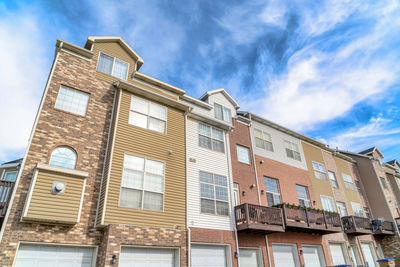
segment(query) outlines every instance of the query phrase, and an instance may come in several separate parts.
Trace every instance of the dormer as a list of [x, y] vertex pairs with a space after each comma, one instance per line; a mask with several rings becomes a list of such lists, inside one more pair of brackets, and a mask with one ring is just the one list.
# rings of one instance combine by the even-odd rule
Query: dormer
[[216, 119], [224, 121], [228, 123], [232, 123], [232, 117], [236, 117], [236, 112], [240, 107], [236, 101], [227, 93], [225, 89], [221, 88], [222, 89], [217, 89], [208, 91], [200, 97], [200, 101], [201, 100], [207, 103], [213, 107], [213, 115]]

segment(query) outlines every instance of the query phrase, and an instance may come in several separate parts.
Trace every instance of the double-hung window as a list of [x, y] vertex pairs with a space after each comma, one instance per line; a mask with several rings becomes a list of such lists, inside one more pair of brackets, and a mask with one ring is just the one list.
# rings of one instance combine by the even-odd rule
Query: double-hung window
[[273, 151], [273, 146], [271, 136], [270, 134], [264, 131], [258, 129], [254, 129], [254, 134], [256, 147], [258, 147], [269, 151]]
[[110, 56], [107, 55], [101, 52], [100, 51], [99, 62], [97, 68], [97, 70], [121, 79], [125, 80], [127, 79], [128, 67], [128, 63], [121, 60], [117, 58]]
[[6, 171], [4, 175], [0, 180], [10, 181], [11, 182], [15, 182], [18, 172], [16, 171]]
[[214, 151], [223, 152], [224, 154], [224, 138], [223, 131], [219, 129], [212, 127], [202, 123], [199, 123], [199, 146], [214, 150]]
[[236, 147], [237, 153], [237, 157], [238, 161], [243, 163], [250, 164], [250, 155], [249, 148], [243, 146], [237, 145]]
[[286, 152], [287, 157], [292, 158], [296, 160], [301, 161], [301, 158], [299, 149], [298, 145], [292, 142], [285, 140], [284, 140]]
[[380, 180], [382, 185], [384, 189], [387, 189], [388, 187], [387, 183], [385, 179], [386, 178], [380, 177]]
[[231, 110], [228, 108], [216, 103], [214, 103], [215, 117], [218, 119], [231, 123], [232, 121], [232, 119]]
[[336, 202], [339, 213], [341, 217], [346, 216], [347, 216], [347, 211], [346, 206], [344, 202], [340, 202], [338, 201]]
[[120, 198], [119, 202], [120, 206], [125, 207], [158, 211], [163, 211], [164, 186], [165, 168], [165, 163], [131, 155], [125, 155], [124, 158], [123, 169]]
[[233, 183], [233, 193], [234, 197], [233, 202], [234, 206], [240, 205], [240, 200], [239, 187], [237, 183]]
[[89, 99], [89, 94], [87, 93], [70, 88], [61, 85], [59, 91], [55, 105], [55, 108], [76, 114], [80, 115], [85, 116]]
[[144, 128], [161, 133], [165, 133], [166, 129], [167, 111], [166, 107], [144, 99], [132, 95], [131, 100], [129, 119], [129, 124]]
[[228, 182], [226, 176], [223, 176], [214, 174], [200, 171], [200, 190], [201, 212], [204, 213], [228, 216], [229, 214]]
[[344, 181], [345, 186], [349, 189], [355, 190], [355, 186], [352, 178], [350, 175], [343, 173], [342, 172], [342, 176]]
[[316, 162], [313, 161], [312, 163], [314, 171], [316, 178], [327, 181], [327, 176], [325, 166], [323, 164]]
[[311, 205], [310, 201], [307, 187], [299, 185], [296, 185], [296, 188], [298, 196], [300, 206], [305, 207], [311, 207]]
[[336, 212], [336, 209], [333, 198], [332, 197], [324, 196], [321, 195], [320, 198], [321, 198], [322, 206], [325, 211]]
[[338, 185], [335, 174], [334, 172], [328, 171], [328, 175], [330, 180], [330, 182], [333, 187], [338, 188]]
[[363, 217], [364, 217], [363, 211], [361, 205], [359, 203], [351, 202], [351, 205], [353, 210], [354, 216]]
[[356, 188], [360, 195], [362, 195], [362, 193], [359, 181], [354, 181], [355, 183]]
[[268, 206], [271, 206], [282, 203], [281, 202], [281, 197], [279, 188], [278, 181], [279, 180], [267, 177], [264, 177], [264, 181], [266, 194]]

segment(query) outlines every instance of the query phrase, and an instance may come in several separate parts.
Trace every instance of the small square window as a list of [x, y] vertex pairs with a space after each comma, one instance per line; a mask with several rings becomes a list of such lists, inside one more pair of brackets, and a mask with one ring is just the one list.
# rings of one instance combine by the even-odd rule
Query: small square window
[[100, 53], [99, 60], [97, 68], [97, 70], [102, 72], [124, 80], [126, 80], [129, 66], [129, 64], [119, 59], [105, 54], [101, 52]]
[[249, 148], [238, 145], [236, 146], [237, 150], [237, 157], [238, 161], [243, 163], [250, 164], [250, 155]]
[[89, 98], [89, 94], [87, 93], [70, 88], [63, 86], [61, 86], [58, 94], [55, 106], [55, 108], [76, 114], [80, 115], [85, 116], [87, 108]]

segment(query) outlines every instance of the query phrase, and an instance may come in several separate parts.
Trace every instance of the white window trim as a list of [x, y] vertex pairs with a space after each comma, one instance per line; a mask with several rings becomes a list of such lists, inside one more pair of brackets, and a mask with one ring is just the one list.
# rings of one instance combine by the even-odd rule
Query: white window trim
[[7, 175], [8, 174], [12, 173], [16, 173], [18, 176], [18, 171], [14, 170], [5, 170], [7, 169], [3, 170], [2, 175], [0, 175], [0, 180], [5, 180], [5, 179]]
[[[212, 151], [225, 154], [225, 135], [224, 130], [221, 129], [210, 125], [202, 122], [199, 122], [197, 126], [198, 136], [198, 140], [199, 138], [199, 136], [201, 136], [212, 139], [211, 140], [211, 148], [200, 146], [200, 142], [198, 141], [198, 146], [201, 148], [207, 149]], [[199, 129], [199, 125], [202, 124], [209, 127], [210, 127], [210, 137], [204, 135], [200, 133]], [[218, 140], [217, 141], [223, 142], [223, 147], [224, 151], [220, 151], [216, 150], [213, 149], [213, 145], [212, 141], [214, 140]], [[213, 139], [212, 128], [222, 131], [222, 140], [214, 138]]]
[[346, 204], [345, 202], [337, 201], [336, 202], [337, 211], [341, 217], [342, 215], [340, 214], [340, 210], [341, 210], [338, 204], [339, 203], [344, 204], [344, 208], [346, 213], [347, 214], [343, 216], [348, 216], [348, 212], [347, 209]]
[[[285, 149], [285, 153], [287, 158], [291, 158], [292, 159], [300, 162], [302, 161], [302, 157], [299, 146], [297, 143], [290, 141], [286, 139], [284, 139]], [[287, 149], [291, 151], [299, 154], [299, 159], [294, 158], [296, 157], [291, 157], [287, 155], [287, 151], [286, 151]], [[290, 143], [290, 149], [286, 147], [287, 142], [289, 145]], [[297, 147], [298, 151], [293, 149], [295, 147]]]
[[[326, 167], [324, 164], [314, 161], [312, 161], [312, 165], [314, 172], [315, 177], [320, 180], [327, 181], [329, 180], [330, 183], [330, 178], [327, 176], [329, 176], [327, 172]], [[317, 171], [314, 167], [314, 163], [318, 165], [318, 166], [321, 165], [324, 167], [325, 172], [320, 171], [318, 167], [318, 169]], [[316, 174], [315, 172], [316, 172], [320, 173], [325, 174], [326, 179], [319, 178]]]
[[[228, 177], [224, 175], [220, 175], [218, 174], [205, 171], [199, 171], [199, 200], [200, 214], [208, 215], [213, 216], [229, 217], [231, 213], [230, 208], [231, 210], [230, 203], [230, 194]], [[227, 186], [217, 185], [214, 183], [203, 182], [200, 179], [200, 174], [201, 172], [213, 175], [213, 179], [215, 182], [214, 177], [215, 175], [222, 176], [226, 178], [227, 180]], [[211, 185], [214, 187], [214, 197], [213, 199], [206, 197], [202, 197], [201, 194], [201, 186], [202, 182], [204, 184]], [[211, 200], [214, 201], [214, 214], [201, 211], [201, 199]], [[227, 191], [228, 199], [227, 201], [223, 200], [217, 200], [215, 186], [224, 187], [226, 187]], [[227, 215], [217, 214], [217, 208], [216, 203], [217, 201], [224, 202], [228, 203], [228, 213]]]
[[[335, 172], [331, 171], [327, 171], [327, 175], [331, 185], [334, 188], [339, 188], [339, 184], [337, 180]], [[329, 174], [331, 174], [329, 173], [333, 174], [333, 178], [334, 178], [333, 180]], [[334, 181], [336, 185], [335, 187], [332, 182]]]
[[[353, 177], [351, 175], [344, 173], [342, 173], [342, 178], [346, 188], [352, 190], [357, 190]], [[352, 182], [346, 181], [345, 176], [346, 176], [350, 177], [351, 181]], [[350, 186], [347, 184], [352, 184], [352, 186], [348, 187]]]
[[[95, 70], [105, 74], [112, 76], [116, 78], [119, 78], [113, 75], [114, 71], [114, 68], [115, 60], [117, 57], [112, 56], [101, 51], [100, 51], [98, 55], [97, 65]], [[98, 71], [98, 66], [100, 62], [100, 55], [103, 54], [105, 55], [113, 58], [113, 62], [111, 70], [111, 74], [106, 73], [99, 70]], [[126, 63], [127, 63], [127, 69], [126, 76], [124, 80], [127, 80], [128, 77], [130, 64], [127, 62], [119, 58], [117, 59]]]
[[[307, 186], [302, 185], [298, 184], [296, 184], [296, 192], [298, 196], [299, 203], [300, 205], [300, 200], [303, 200], [304, 202], [308, 202], [309, 204], [308, 208], [309, 207], [311, 207], [311, 203], [309, 191]], [[306, 189], [307, 199], [305, 199], [299, 196], [297, 189], [297, 186], [302, 187], [304, 187]]]
[[334, 198], [334, 197], [324, 195], [320, 195], [321, 204], [322, 208], [324, 211], [328, 211], [329, 210], [325, 210], [322, 203], [323, 203], [322, 199], [323, 197], [331, 199], [332, 201], [333, 206], [334, 210], [333, 212], [337, 212], [336, 202]]
[[[237, 183], [233, 183], [233, 189], [234, 197], [235, 199], [235, 194], [237, 197], [237, 202], [238, 202], [237, 205], [240, 205], [241, 204], [240, 199], [240, 195], [239, 184]], [[235, 201], [233, 198], [233, 202], [235, 202]], [[237, 187], [234, 186], [237, 185]], [[237, 203], [235, 203], [233, 203], [235, 204]]]
[[[232, 123], [232, 113], [231, 109], [218, 103], [214, 102], [214, 115], [216, 119], [224, 121], [230, 123]], [[216, 106], [220, 106], [221, 108], [222, 115], [222, 119], [217, 118], [216, 113]], [[229, 120], [226, 120], [225, 116], [225, 112], [223, 111], [228, 110], [229, 110], [229, 116], [231, 117], [227, 118]]]
[[[261, 129], [255, 128], [253, 129], [253, 133], [255, 141], [256, 147], [267, 151], [274, 152], [274, 148], [272, 140], [272, 138], [271, 134]], [[262, 136], [262, 139], [261, 139], [263, 142], [267, 142], [271, 144], [272, 151], [266, 148], [257, 146], [256, 138], [257, 139], [258, 139], [255, 134], [255, 131], [260, 131]], [[265, 136], [269, 136], [270, 141], [266, 139]]]
[[[144, 159], [144, 163], [143, 176], [144, 174], [143, 181], [143, 187], [140, 191], [142, 192], [142, 208], [134, 208], [125, 206], [121, 206], [120, 202], [121, 198], [121, 194], [123, 186], [122, 185], [122, 177], [121, 175], [120, 189], [118, 203], [118, 208], [124, 208], [136, 210], [150, 211], [153, 212], [164, 212], [165, 208], [165, 191], [166, 171], [167, 163], [159, 160], [156, 160], [145, 157], [140, 156], [127, 153], [124, 153], [124, 160], [126, 155], [136, 157], [142, 158]], [[164, 168], [163, 179], [164, 177], [163, 186], [163, 194], [162, 192], [163, 197], [162, 210], [158, 210], [146, 209], [143, 208], [144, 204], [144, 184], [145, 174], [146, 160], [161, 162], [164, 164]], [[149, 192], [156, 193], [160, 194], [160, 192], [148, 191]], [[122, 171], [125, 169], [123, 165], [123, 169]], [[138, 190], [140, 189], [132, 189], [134, 190]], [[131, 189], [133, 188], [128, 188]]]
[[[268, 191], [267, 190], [265, 183], [264, 181], [264, 184], [265, 196], [267, 200], [267, 204], [268, 206], [268, 202], [267, 193], [270, 193], [274, 195], [279, 195], [280, 199], [280, 203], [277, 204], [283, 203], [282, 198], [280, 187], [279, 180], [271, 177], [265, 176], [264, 175], [264, 180], [265, 182], [265, 178], [272, 179], [277, 181], [277, 188], [279, 192], [279, 193]], [[274, 205], [276, 205], [275, 203]]]
[[[250, 148], [248, 147], [237, 144], [236, 145], [237, 161], [241, 163], [248, 164], [246, 165], [251, 165], [251, 159], [250, 152]], [[246, 149], [248, 153], [247, 152], [248, 156], [248, 162], [246, 162], [239, 160], [238, 146], [239, 147]]]

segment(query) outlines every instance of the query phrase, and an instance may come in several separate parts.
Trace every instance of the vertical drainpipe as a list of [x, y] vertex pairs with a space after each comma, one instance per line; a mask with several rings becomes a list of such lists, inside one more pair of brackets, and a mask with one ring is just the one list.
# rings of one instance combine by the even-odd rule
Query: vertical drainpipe
[[188, 196], [189, 198], [188, 189], [188, 162], [189, 164], [188, 155], [188, 151], [187, 138], [188, 134], [187, 129], [187, 112], [186, 112], [184, 117], [185, 123], [185, 160], [186, 186], [186, 217], [187, 237], [187, 244], [188, 242], [187, 249], [187, 266], [190, 267], [191, 265], [191, 233], [189, 225], [188, 208]]
[[[258, 179], [258, 175], [257, 171], [255, 155], [253, 141], [253, 133], [251, 130], [251, 124], [252, 122], [251, 113], [249, 113], [249, 118], [250, 122], [249, 126], [250, 140], [251, 148], [252, 152], [254, 169], [255, 173], [256, 182], [257, 192], [259, 204], [261, 207], [261, 202], [260, 189]], [[271, 259], [269, 249], [269, 245], [268, 236], [266, 233], [265, 237], [266, 245], [266, 249], [268, 260], [268, 266], [271, 267]]]
[[238, 238], [236, 226], [235, 217], [235, 210], [233, 204], [233, 199], [234, 199], [232, 186], [233, 180], [232, 173], [231, 158], [229, 144], [229, 140], [228, 131], [225, 132], [226, 139], [225, 145], [227, 154], [228, 173], [229, 181], [229, 188], [232, 207], [231, 209], [232, 217], [231, 222], [234, 230], [235, 238], [236, 251], [236, 255], [234, 255], [237, 260], [237, 266], [240, 267], [239, 258], [239, 251]]

